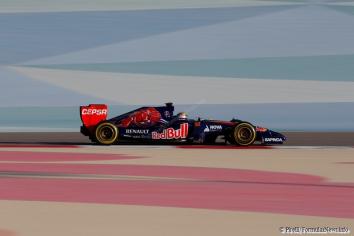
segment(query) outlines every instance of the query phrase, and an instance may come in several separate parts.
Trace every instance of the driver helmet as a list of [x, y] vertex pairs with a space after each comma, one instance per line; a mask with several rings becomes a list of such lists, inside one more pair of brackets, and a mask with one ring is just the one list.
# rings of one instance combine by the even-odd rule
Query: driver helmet
[[179, 113], [177, 115], [178, 119], [187, 119], [188, 117], [186, 113], [184, 112]]

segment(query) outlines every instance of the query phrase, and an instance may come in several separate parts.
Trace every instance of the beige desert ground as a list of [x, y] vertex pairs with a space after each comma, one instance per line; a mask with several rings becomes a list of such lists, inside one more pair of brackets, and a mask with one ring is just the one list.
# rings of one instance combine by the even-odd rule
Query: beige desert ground
[[261, 147], [245, 149], [215, 146], [170, 146], [122, 145], [106, 147], [90, 145], [52, 145], [6, 144], [2, 143], [0, 150], [0, 236], [27, 235], [84, 235], [232, 235], [281, 235], [281, 227], [347, 227], [346, 235], [352, 235], [354, 228], [354, 148], [350, 146], [285, 146], [278, 148], [265, 148]]

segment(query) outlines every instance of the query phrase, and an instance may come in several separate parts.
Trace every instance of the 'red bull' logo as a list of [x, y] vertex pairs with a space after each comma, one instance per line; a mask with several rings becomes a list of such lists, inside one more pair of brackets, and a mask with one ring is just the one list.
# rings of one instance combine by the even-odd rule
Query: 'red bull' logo
[[180, 125], [180, 129], [174, 130], [176, 129], [170, 128], [164, 129], [162, 133], [154, 132], [152, 132], [152, 139], [179, 139], [186, 138], [188, 134], [188, 123], [184, 123]]

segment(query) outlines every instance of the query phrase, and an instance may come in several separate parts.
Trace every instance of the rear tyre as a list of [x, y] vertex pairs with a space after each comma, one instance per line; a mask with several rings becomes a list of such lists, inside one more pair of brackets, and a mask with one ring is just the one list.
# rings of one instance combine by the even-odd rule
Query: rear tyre
[[97, 126], [95, 133], [94, 139], [97, 143], [105, 145], [111, 145], [117, 142], [118, 140], [118, 131], [117, 127], [113, 124], [108, 122], [104, 122]]
[[256, 131], [254, 127], [254, 126], [249, 123], [242, 122], [235, 127], [233, 131], [233, 143], [234, 143], [241, 146], [247, 146], [253, 144], [256, 138]]

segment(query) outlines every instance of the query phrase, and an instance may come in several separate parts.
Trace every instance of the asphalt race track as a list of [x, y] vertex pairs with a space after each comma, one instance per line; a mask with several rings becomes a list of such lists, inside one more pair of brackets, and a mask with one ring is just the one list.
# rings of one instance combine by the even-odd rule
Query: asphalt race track
[[286, 145], [274, 146], [258, 146], [243, 148], [227, 145], [126, 145], [102, 146], [90, 144], [87, 138], [78, 133], [0, 133], [0, 236], [31, 235], [35, 236], [58, 235], [126, 235], [171, 236], [190, 235], [279, 235], [287, 227], [342, 227], [350, 236], [354, 229], [354, 133], [308, 133], [295, 132], [285, 133], [289, 140]]

